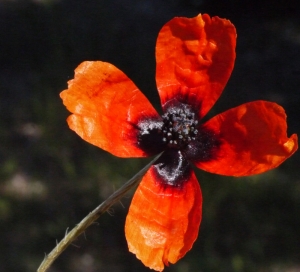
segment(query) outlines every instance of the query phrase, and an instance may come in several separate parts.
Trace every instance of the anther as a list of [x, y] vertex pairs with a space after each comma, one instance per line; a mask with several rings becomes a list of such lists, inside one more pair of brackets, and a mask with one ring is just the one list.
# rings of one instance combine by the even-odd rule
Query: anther
[[163, 138], [162, 140], [171, 148], [182, 148], [192, 140], [195, 140], [198, 133], [197, 126], [198, 122], [195, 118], [196, 114], [192, 112], [192, 110], [188, 106], [182, 105], [184, 106], [169, 108], [167, 112], [163, 116], [163, 126], [161, 129]]

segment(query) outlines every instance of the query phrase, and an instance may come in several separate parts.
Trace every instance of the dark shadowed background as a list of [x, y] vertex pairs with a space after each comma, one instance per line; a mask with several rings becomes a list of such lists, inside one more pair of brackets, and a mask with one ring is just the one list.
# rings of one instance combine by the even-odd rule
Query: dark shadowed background
[[[238, 32], [236, 65], [225, 91], [210, 113], [210, 116], [245, 102], [261, 99], [279, 103], [285, 108], [288, 116], [288, 134], [300, 132], [298, 123], [300, 110], [300, 1], [244, 0], [92, 0], [5, 0], [0, 0], [0, 7], [0, 242], [0, 271], [35, 271], [44, 257], [71, 228], [150, 160], [144, 159], [119, 159], [85, 142], [69, 129], [65, 121], [68, 114], [59, 97], [60, 91], [66, 88], [67, 81], [73, 77], [76, 66], [84, 60], [100, 60], [111, 62], [126, 73], [147, 96], [159, 110], [159, 100], [155, 85], [155, 61], [154, 54], [156, 38], [160, 29], [167, 21], [176, 16], [195, 17], [199, 12], [230, 19], [236, 26]], [[199, 235], [192, 250], [180, 261], [164, 271], [188, 272], [193, 271], [300, 271], [300, 157], [298, 153], [276, 169], [261, 175], [244, 178], [221, 177], [197, 170], [197, 175], [204, 195], [203, 218]], [[124, 235], [124, 221], [131, 199], [130, 195], [112, 209], [109, 214], [105, 214], [63, 253], [49, 271], [79, 272], [112, 271], [116, 272], [149, 271], [128, 251]]]

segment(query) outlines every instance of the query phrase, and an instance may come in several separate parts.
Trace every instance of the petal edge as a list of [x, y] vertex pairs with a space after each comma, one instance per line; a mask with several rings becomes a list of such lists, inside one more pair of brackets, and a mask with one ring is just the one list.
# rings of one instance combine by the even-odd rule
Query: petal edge
[[99, 61], [87, 61], [80, 64], [75, 71], [75, 77], [68, 82], [68, 89], [61, 92], [60, 96], [68, 110], [73, 113], [67, 120], [70, 128], [86, 141], [99, 147], [119, 157], [140, 157], [149, 155], [137, 146], [137, 136], [138, 130], [136, 126], [140, 118], [145, 119], [149, 117], [154, 118], [159, 118], [159, 116], [148, 100], [139, 90], [131, 80], [120, 70], [111, 64]]
[[223, 175], [238, 176], [247, 176], [262, 173], [278, 166], [295, 152], [298, 148], [298, 138], [296, 134], [291, 135], [291, 138], [287, 137], [287, 127], [285, 110], [282, 107], [275, 103], [264, 101], [254, 101], [229, 110], [216, 116], [208, 121], [204, 125], [212, 129], [218, 134], [221, 141], [220, 149], [214, 159], [207, 162], [194, 162], [198, 167], [209, 172]]
[[181, 188], [163, 185], [155, 180], [155, 174], [153, 174], [153, 165], [146, 174], [143, 179], [134, 195], [126, 220], [125, 229], [126, 238], [128, 243], [129, 251], [133, 252], [146, 266], [158, 271], [162, 271], [165, 265], [176, 262], [190, 250], [197, 236], [201, 219], [202, 205], [202, 197], [200, 187], [193, 171], [190, 178]]
[[206, 114], [220, 96], [231, 74], [234, 65], [235, 57], [236, 33], [234, 25], [228, 20], [217, 17], [210, 18], [208, 14], [200, 15], [193, 18], [178, 17], [173, 19], [164, 25], [158, 36], [156, 48], [156, 81], [162, 105], [171, 99], [175, 98], [184, 103], [195, 104], [195, 110], [197, 109], [201, 118]]

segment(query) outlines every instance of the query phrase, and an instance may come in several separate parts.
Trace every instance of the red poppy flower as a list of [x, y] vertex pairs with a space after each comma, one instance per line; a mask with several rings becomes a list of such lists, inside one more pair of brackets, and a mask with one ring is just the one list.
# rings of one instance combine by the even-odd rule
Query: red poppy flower
[[199, 185], [191, 166], [192, 163], [201, 169], [217, 174], [233, 176], [246, 176], [264, 172], [277, 166], [293, 154], [297, 149], [297, 134], [287, 138], [286, 116], [283, 108], [274, 103], [263, 101], [250, 102], [222, 113], [203, 124], [202, 119], [219, 97], [233, 69], [235, 57], [236, 33], [235, 28], [230, 21], [216, 17], [211, 18], [206, 14], [191, 18], [174, 18], [165, 25], [159, 33], [156, 48], [156, 82], [164, 114], [160, 116], [145, 97], [125, 74], [111, 64], [103, 62], [84, 62], [77, 67], [74, 79], [68, 82], [68, 89], [61, 93], [64, 105], [73, 113], [67, 120], [70, 127], [85, 140], [117, 156], [124, 157], [142, 157], [151, 156], [163, 151], [162, 155], [147, 172], [134, 195], [126, 220], [125, 231], [129, 249], [148, 267], [160, 271], [169, 263], [174, 263], [183, 256], [192, 246], [198, 234], [202, 209], [202, 197]]

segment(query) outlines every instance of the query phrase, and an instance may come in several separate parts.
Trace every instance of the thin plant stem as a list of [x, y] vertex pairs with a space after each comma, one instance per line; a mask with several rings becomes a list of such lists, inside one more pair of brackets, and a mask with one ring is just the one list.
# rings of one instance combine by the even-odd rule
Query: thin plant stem
[[48, 255], [46, 255], [43, 261], [38, 268], [37, 272], [45, 272], [49, 269], [51, 265], [65, 249], [95, 221], [113, 205], [121, 199], [128, 191], [134, 187], [140, 182], [144, 175], [154, 162], [159, 158], [161, 154], [157, 156], [148, 164], [135, 175], [103, 202], [91, 212], [78, 224], [69, 232], [65, 234], [65, 236]]

